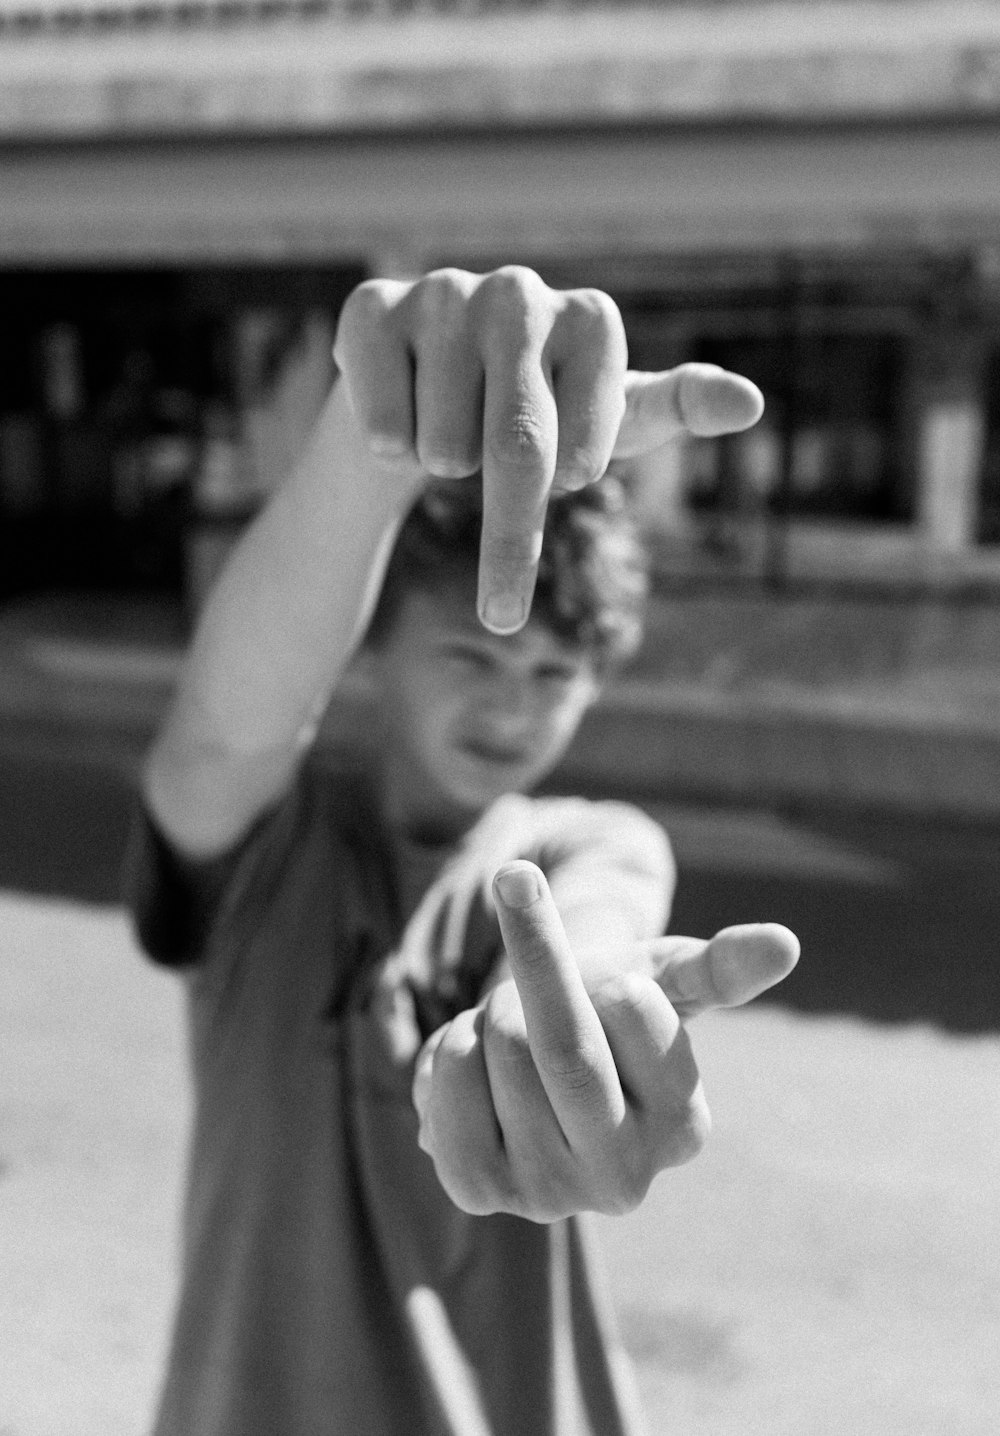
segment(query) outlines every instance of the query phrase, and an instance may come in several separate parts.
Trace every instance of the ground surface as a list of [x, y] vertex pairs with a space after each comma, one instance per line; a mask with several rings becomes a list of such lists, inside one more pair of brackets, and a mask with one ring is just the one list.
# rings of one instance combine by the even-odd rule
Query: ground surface
[[[665, 812], [683, 868], [677, 928], [700, 932], [745, 917], [786, 920], [804, 936], [804, 958], [778, 1004], [702, 1019], [693, 1032], [715, 1118], [713, 1141], [695, 1164], [659, 1179], [642, 1210], [625, 1221], [599, 1224], [611, 1281], [655, 1436], [994, 1436], [1000, 1424], [1000, 1160], [1000, 996], [996, 834], [897, 822], [676, 808]], [[171, 1306], [187, 1096], [177, 987], [136, 957], [122, 913], [111, 901], [126, 821], [127, 782], [85, 766], [6, 755], [0, 774], [0, 1178], [0, 1436], [141, 1436], [148, 1426]]]
[[[660, 1178], [639, 1214], [598, 1226], [613, 1289], [654, 1432], [705, 1436], [994, 1436], [1000, 1402], [995, 1363], [1000, 1335], [1000, 1050], [992, 1037], [945, 1037], [924, 1026], [887, 1028], [852, 1019], [816, 1018], [763, 1008], [702, 1019], [694, 1034], [717, 1122], [712, 1142], [697, 1163]], [[0, 1013], [3, 1172], [0, 1184], [0, 1347], [5, 1353], [0, 1401], [2, 1436], [136, 1436], [147, 1429], [173, 1293], [175, 1238], [187, 1101], [177, 987], [135, 957], [121, 912], [6, 894], [0, 901], [4, 980]]]

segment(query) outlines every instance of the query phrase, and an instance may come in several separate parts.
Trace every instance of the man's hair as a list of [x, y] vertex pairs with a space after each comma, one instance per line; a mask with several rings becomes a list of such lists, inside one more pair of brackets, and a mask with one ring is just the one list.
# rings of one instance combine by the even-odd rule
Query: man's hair
[[[620, 482], [611, 476], [576, 492], [553, 494], [548, 505], [532, 615], [548, 626], [562, 642], [586, 651], [600, 672], [616, 666], [634, 653], [641, 642], [649, 566]], [[424, 491], [401, 526], [365, 642], [376, 647], [389, 634], [406, 591], [416, 589], [435, 594], [457, 586], [474, 592], [482, 521], [482, 479], [478, 474], [466, 480], [433, 481]]]

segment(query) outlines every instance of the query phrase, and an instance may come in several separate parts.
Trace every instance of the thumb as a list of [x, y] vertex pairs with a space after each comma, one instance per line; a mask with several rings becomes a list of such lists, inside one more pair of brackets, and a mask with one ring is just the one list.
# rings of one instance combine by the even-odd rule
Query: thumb
[[683, 1020], [712, 1008], [741, 1006], [786, 978], [797, 963], [800, 951], [799, 939], [788, 929], [773, 922], [727, 927], [708, 941], [684, 937], [659, 939], [651, 945], [650, 955], [655, 979]]
[[625, 380], [626, 409], [613, 450], [613, 459], [626, 459], [648, 453], [685, 432], [702, 437], [711, 437], [744, 430], [754, 425], [763, 414], [764, 400], [758, 387], [744, 377], [710, 364], [687, 363], [662, 373], [627, 372]]

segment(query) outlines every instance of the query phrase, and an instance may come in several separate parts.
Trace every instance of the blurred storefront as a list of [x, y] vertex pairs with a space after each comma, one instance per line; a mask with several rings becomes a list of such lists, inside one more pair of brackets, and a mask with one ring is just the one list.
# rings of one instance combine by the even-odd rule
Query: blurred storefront
[[129, 0], [0, 0], [0, 598], [49, 588], [162, 593], [189, 610], [196, 605], [227, 542], [291, 462], [330, 378], [332, 332], [343, 296], [366, 274], [414, 274], [439, 264], [530, 263], [555, 285], [599, 284], [620, 302], [635, 367], [658, 368], [690, 358], [722, 363], [753, 376], [769, 399], [764, 423], [740, 439], [694, 442], [652, 457], [634, 477], [663, 574], [928, 586], [1000, 585], [1000, 18], [989, 5], [925, 6], [908, 0], [660, 5], [299, 4], [134, 4]]
[[359, 269], [212, 268], [58, 268], [0, 273], [0, 305], [6, 321], [0, 362], [0, 559], [5, 594], [68, 588], [172, 595], [188, 609], [198, 603], [231, 539], [288, 468], [313, 422], [332, 377], [333, 324], [339, 304], [364, 273]]

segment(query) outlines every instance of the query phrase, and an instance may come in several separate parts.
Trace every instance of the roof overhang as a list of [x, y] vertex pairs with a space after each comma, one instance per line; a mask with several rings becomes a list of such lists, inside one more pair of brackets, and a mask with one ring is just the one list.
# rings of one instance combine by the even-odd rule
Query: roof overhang
[[0, 143], [208, 136], [373, 133], [537, 127], [681, 126], [971, 119], [1000, 115], [1000, 8], [983, 0], [901, 0], [679, 5], [518, 10], [386, 15], [378, 0], [357, 0], [349, 9], [320, 0], [272, 0], [263, 19], [261, 5], [209, 4], [191, 0], [0, 0]]
[[707, 132], [700, 130], [592, 135], [574, 133], [416, 136], [403, 141], [391, 136], [158, 141], [0, 149], [0, 264], [364, 262], [397, 273], [439, 264], [592, 257], [816, 249], [978, 250], [996, 267], [1000, 221], [999, 125], [973, 122], [963, 126]]

